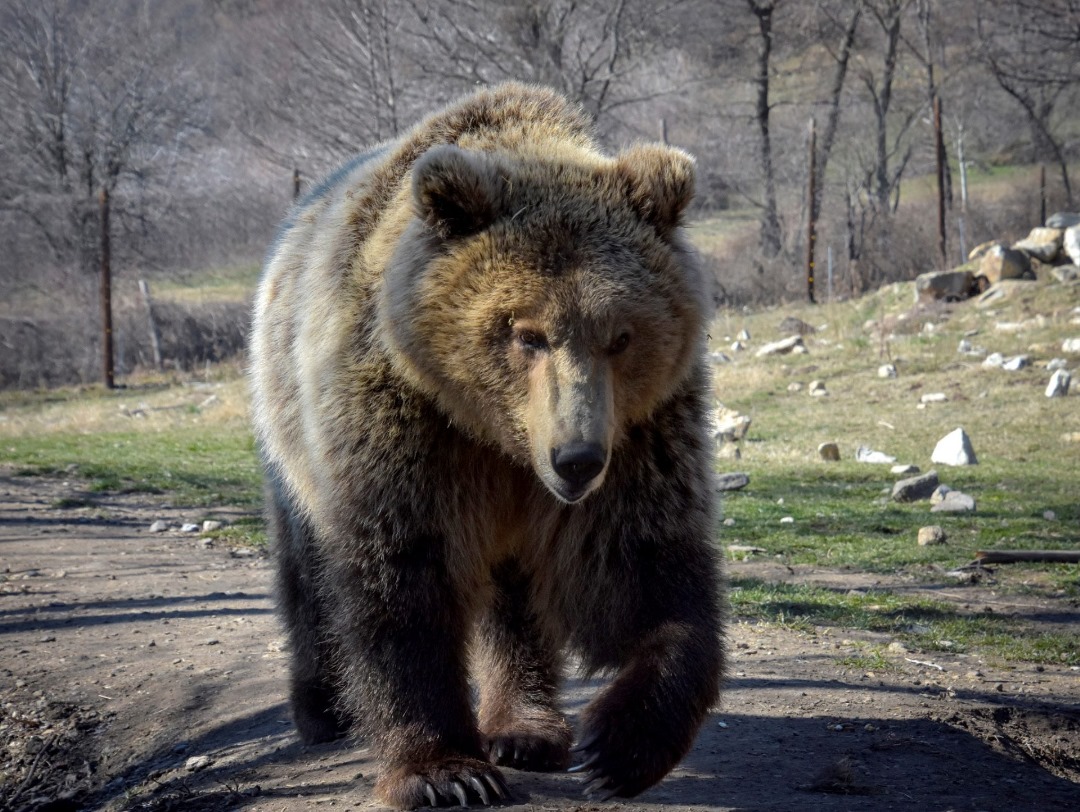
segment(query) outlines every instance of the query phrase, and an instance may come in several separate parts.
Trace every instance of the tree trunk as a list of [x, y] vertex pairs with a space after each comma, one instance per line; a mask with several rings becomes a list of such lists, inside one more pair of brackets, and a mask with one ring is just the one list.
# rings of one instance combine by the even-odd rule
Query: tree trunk
[[111, 257], [110, 234], [110, 201], [108, 189], [102, 186], [99, 197], [100, 211], [100, 300], [103, 329], [102, 337], [103, 359], [103, 383], [107, 389], [115, 388], [113, 332], [111, 297]]
[[775, 7], [772, 2], [759, 5], [752, 0], [748, 0], [750, 8], [758, 20], [759, 34], [759, 43], [756, 80], [757, 90], [755, 116], [759, 132], [764, 192], [764, 209], [761, 215], [759, 242], [762, 255], [767, 258], [777, 257], [782, 247], [781, 230], [778, 212], [776, 185], [771, 146], [769, 89], [770, 85], [769, 75], [772, 41], [772, 17]]

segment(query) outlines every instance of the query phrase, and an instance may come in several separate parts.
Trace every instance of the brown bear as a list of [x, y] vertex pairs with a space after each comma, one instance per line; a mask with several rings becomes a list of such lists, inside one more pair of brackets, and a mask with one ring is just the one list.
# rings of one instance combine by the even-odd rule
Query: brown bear
[[[706, 294], [701, 272], [679, 224], [693, 192], [693, 160], [673, 147], [642, 145], [610, 157], [599, 149], [585, 113], [550, 90], [509, 83], [476, 93], [427, 118], [402, 137], [352, 161], [308, 196], [287, 219], [268, 260], [258, 293], [251, 345], [254, 426], [268, 481], [268, 510], [279, 603], [291, 646], [291, 706], [302, 740], [319, 743], [353, 730], [367, 737], [381, 761], [377, 796], [395, 807], [496, 802], [509, 797], [498, 765], [537, 770], [565, 769], [577, 751], [588, 794], [634, 796], [663, 778], [685, 754], [716, 696], [724, 660], [708, 419], [712, 385], [704, 359]], [[580, 714], [577, 743], [557, 700], [566, 655], [576, 655], [585, 673], [608, 672], [613, 677]]]

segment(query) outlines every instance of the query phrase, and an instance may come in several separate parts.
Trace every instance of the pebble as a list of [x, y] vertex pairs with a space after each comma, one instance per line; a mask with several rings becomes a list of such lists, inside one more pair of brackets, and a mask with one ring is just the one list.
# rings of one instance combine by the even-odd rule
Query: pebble
[[1004, 364], [1005, 360], [1004, 356], [1000, 353], [994, 352], [987, 356], [982, 365], [985, 367], [1000, 367]]
[[1052, 373], [1058, 370], [1066, 369], [1068, 365], [1068, 361], [1066, 359], [1058, 358], [1054, 358], [1046, 364], [1046, 370]]
[[728, 517], [723, 520], [723, 525], [729, 527], [736, 525], [736, 521], [733, 517]]
[[793, 524], [795, 520], [790, 516], [785, 516], [780, 519], [780, 524]]
[[154, 533], [158, 533], [167, 531], [169, 527], [168, 523], [162, 520], [157, 520], [152, 523], [149, 528], [149, 532]]
[[826, 461], [840, 461], [840, 452], [837, 444], [832, 442], [827, 442], [819, 445], [817, 450], [820, 457]]
[[214, 520], [205, 520], [202, 524], [202, 532], [213, 532], [221, 529], [223, 525], [223, 522]]
[[745, 487], [749, 484], [749, 477], [745, 472], [718, 474], [715, 483], [715, 487], [717, 491], [730, 491], [739, 490]]
[[1030, 360], [1028, 356], [1024, 355], [1020, 355], [1006, 360], [1001, 366], [1001, 368], [1007, 371], [1016, 371], [1030, 366]]
[[1048, 521], [1056, 521], [1057, 517], [1056, 513], [1052, 510], [1046, 510], [1043, 514], [1043, 518]]
[[823, 381], [819, 380], [810, 381], [809, 388], [809, 395], [818, 397], [827, 396], [829, 394]]
[[879, 367], [877, 375], [878, 374], [878, 378], [889, 379], [898, 377], [898, 371], [894, 364], [887, 364]]
[[912, 475], [920, 473], [920, 469], [919, 466], [912, 464], [901, 464], [897, 465], [893, 465], [889, 472], [894, 475]]
[[919, 546], [927, 546], [947, 543], [947, 535], [942, 526], [933, 525], [919, 528], [917, 542]]
[[1062, 345], [1062, 351], [1066, 353], [1080, 353], [1080, 338], [1065, 339]]
[[858, 462], [880, 464], [890, 464], [896, 462], [896, 458], [879, 451], [877, 451], [865, 446], [859, 446], [856, 450], [854, 459]]
[[208, 756], [203, 755], [201, 756], [193, 756], [187, 759], [185, 763], [185, 769], [190, 772], [195, 772], [206, 768], [213, 764], [213, 760]]
[[787, 386], [787, 391], [792, 393], [801, 391], [803, 388], [803, 384], [800, 382], [792, 382]]
[[181, 532], [186, 533], [194, 533], [200, 531], [200, 525], [193, 523], [184, 523], [181, 527]]
[[920, 402], [924, 404], [933, 403], [939, 403], [948, 402], [947, 394], [938, 392], [939, 393], [931, 393], [923, 394], [920, 399]]

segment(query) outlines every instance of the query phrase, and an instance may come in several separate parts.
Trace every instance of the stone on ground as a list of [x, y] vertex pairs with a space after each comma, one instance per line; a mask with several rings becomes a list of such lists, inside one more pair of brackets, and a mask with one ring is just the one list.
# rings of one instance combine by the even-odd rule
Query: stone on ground
[[931, 457], [932, 462], [954, 466], [972, 465], [977, 464], [977, 458], [970, 439], [962, 428], [957, 428], [939, 441], [934, 450]]
[[833, 442], [827, 442], [819, 445], [818, 448], [818, 452], [821, 458], [826, 461], [840, 461], [840, 452], [837, 444]]
[[1067, 396], [1069, 391], [1071, 380], [1071, 376], [1069, 372], [1062, 369], [1058, 369], [1053, 374], [1045, 392], [1046, 397], [1050, 398]]
[[895, 483], [892, 490], [891, 497], [894, 501], [903, 502], [913, 502], [929, 498], [940, 485], [937, 471], [932, 470], [924, 474], [901, 480]]
[[933, 525], [919, 528], [917, 540], [919, 546], [926, 546], [946, 543], [947, 539], [947, 534], [941, 526]]

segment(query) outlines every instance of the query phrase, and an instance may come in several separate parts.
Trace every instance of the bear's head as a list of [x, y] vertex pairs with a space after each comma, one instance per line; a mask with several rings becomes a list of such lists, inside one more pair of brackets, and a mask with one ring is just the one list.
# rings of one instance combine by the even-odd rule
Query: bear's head
[[580, 151], [527, 157], [438, 146], [425, 153], [412, 168], [413, 215], [388, 265], [379, 305], [380, 328], [399, 370], [413, 385], [434, 399], [453, 425], [532, 467], [549, 491], [565, 503], [576, 503], [601, 485], [610, 459], [631, 426], [646, 421], [683, 384], [704, 343], [705, 299], [699, 265], [681, 235], [680, 218], [693, 193], [693, 161], [686, 153], [663, 146], [638, 146], [611, 158]]

